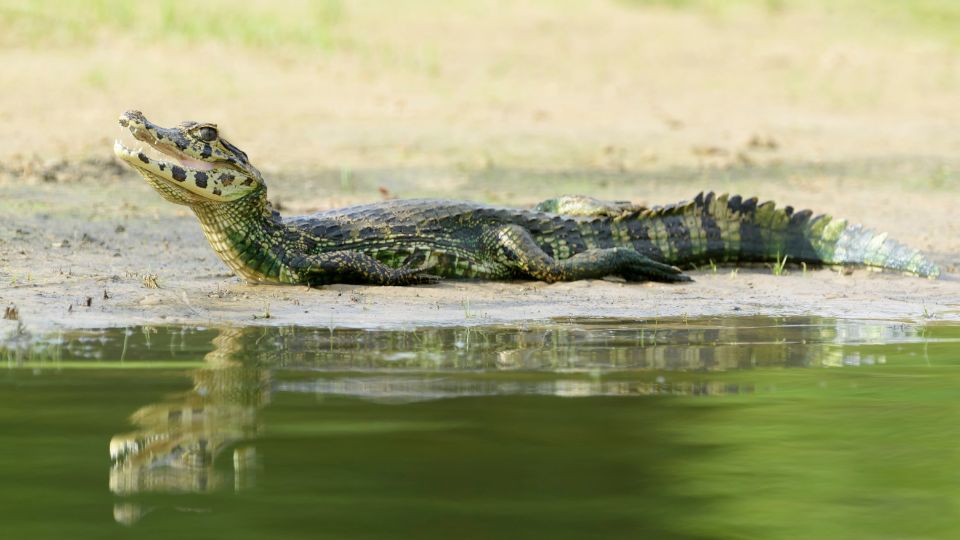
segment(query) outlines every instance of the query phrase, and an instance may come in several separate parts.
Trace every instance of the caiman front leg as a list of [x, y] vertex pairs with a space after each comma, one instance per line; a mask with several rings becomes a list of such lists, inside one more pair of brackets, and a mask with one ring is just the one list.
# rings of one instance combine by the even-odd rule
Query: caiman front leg
[[291, 267], [300, 277], [302, 282], [311, 286], [335, 283], [388, 285], [406, 285], [436, 283], [440, 277], [428, 274], [426, 268], [409, 266], [394, 268], [386, 265], [371, 256], [355, 251], [335, 251], [306, 256], [301, 256], [291, 261]]
[[571, 216], [594, 217], [610, 217], [617, 218], [635, 214], [645, 209], [643, 205], [637, 205], [628, 201], [608, 201], [582, 195], [567, 195], [545, 200], [534, 206], [534, 211], [554, 213]]
[[546, 282], [567, 281], [604, 277], [610, 275], [618, 275], [629, 281], [646, 281], [679, 282], [692, 280], [676, 267], [655, 261], [630, 248], [620, 247], [588, 250], [559, 261], [545, 253], [526, 229], [518, 225], [507, 225], [487, 230], [481, 237], [481, 244], [485, 254], [518, 273]]

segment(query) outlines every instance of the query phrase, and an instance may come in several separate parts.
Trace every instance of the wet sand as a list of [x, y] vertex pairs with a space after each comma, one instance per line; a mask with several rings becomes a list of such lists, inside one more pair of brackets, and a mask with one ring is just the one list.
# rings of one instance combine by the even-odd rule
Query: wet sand
[[[5, 320], [2, 329], [13, 332], [20, 323], [27, 331], [154, 324], [226, 325], [301, 325], [327, 327], [395, 328], [434, 325], [518, 324], [557, 317], [613, 317], [646, 318], [668, 316], [804, 315], [921, 320], [960, 320], [960, 282], [952, 271], [960, 258], [960, 241], [954, 231], [951, 199], [929, 194], [914, 194], [889, 186], [871, 191], [852, 189], [835, 195], [827, 189], [772, 188], [777, 200], [840, 212], [890, 232], [892, 236], [926, 250], [946, 271], [942, 279], [934, 280], [856, 269], [803, 269], [791, 266], [783, 277], [764, 267], [703, 269], [690, 272], [694, 284], [625, 283], [614, 280], [588, 280], [568, 283], [447, 281], [436, 285], [408, 287], [336, 285], [313, 289], [296, 286], [249, 285], [231, 274], [208, 246], [193, 215], [183, 207], [167, 204], [131, 171], [98, 162], [97, 169], [115, 171], [96, 179], [79, 177], [86, 165], [66, 165], [75, 180], [0, 182], [0, 193], [18, 214], [0, 217], [2, 272], [0, 306], [15, 307], [19, 321]], [[281, 201], [323, 185], [319, 183], [280, 174], [274, 190]], [[696, 183], [688, 187], [660, 184], [649, 190], [649, 202], [675, 202], [697, 187]], [[302, 200], [304, 206], [344, 203], [334, 195]], [[622, 182], [638, 193], [637, 180], [624, 173]], [[747, 182], [738, 191], [752, 194], [762, 189]]]

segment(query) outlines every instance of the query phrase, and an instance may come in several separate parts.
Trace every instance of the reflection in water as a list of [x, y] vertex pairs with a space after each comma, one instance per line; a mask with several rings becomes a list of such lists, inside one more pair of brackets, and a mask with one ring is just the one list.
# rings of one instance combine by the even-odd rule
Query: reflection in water
[[[164, 402], [145, 406], [131, 415], [131, 420], [139, 429], [133, 432], [115, 436], [110, 444], [110, 453], [114, 463], [111, 473], [110, 487], [113, 492], [121, 494], [149, 491], [204, 491], [222, 486], [223, 482], [213, 471], [214, 460], [222, 450], [234, 443], [254, 436], [258, 431], [255, 411], [269, 401], [269, 371], [253, 367], [247, 367], [231, 359], [237, 352], [239, 330], [224, 330], [213, 342], [215, 349], [205, 356], [205, 367], [192, 372], [194, 386], [190, 391]], [[243, 463], [249, 459], [238, 449], [233, 460]]]
[[161, 365], [212, 352], [206, 367], [244, 364], [276, 369], [363, 373], [446, 373], [531, 371], [561, 374], [627, 370], [696, 371], [715, 372], [763, 367], [814, 367], [858, 363], [843, 356], [853, 345], [923, 342], [925, 327], [893, 322], [837, 320], [812, 317], [763, 318], [745, 317], [722, 319], [629, 321], [598, 319], [558, 321], [554, 324], [524, 327], [429, 328], [406, 331], [375, 331], [348, 329], [284, 328], [244, 328], [222, 333], [217, 330], [151, 327], [63, 336], [33, 343], [30, 347], [0, 348], [0, 355], [10, 366], [63, 367], [79, 360], [98, 361], [103, 368], [120, 359], [119, 367], [136, 362]]
[[190, 372], [191, 390], [139, 409], [130, 417], [135, 431], [115, 435], [110, 442], [110, 490], [121, 498], [114, 508], [115, 520], [131, 525], [149, 511], [137, 501], [137, 495], [164, 493], [204, 493], [224, 489], [242, 490], [254, 486], [261, 464], [252, 444], [269, 429], [257, 415], [277, 393], [351, 397], [377, 403], [407, 403], [482, 396], [715, 396], [768, 391], [746, 375], [756, 368], [848, 367], [885, 364], [885, 353], [870, 349], [873, 344], [926, 343], [925, 328], [906, 324], [791, 317], [655, 321], [571, 320], [531, 327], [432, 328], [409, 331], [380, 331], [291, 328], [244, 328], [217, 330], [174, 328], [144, 328], [60, 337], [31, 347], [0, 349], [0, 353], [10, 366], [63, 368], [88, 362], [107, 367], [141, 364], [194, 364], [201, 355], [204, 362]]
[[657, 395], [708, 395], [746, 393], [752, 392], [752, 386], [717, 382], [697, 382], [683, 381], [668, 383], [661, 376], [653, 381], [562, 380], [534, 382], [500, 381], [467, 381], [448, 378], [421, 379], [373, 376], [357, 378], [319, 379], [307, 382], [284, 382], [277, 385], [274, 390], [337, 396], [357, 397], [383, 403], [403, 403], [460, 397], [536, 395], [564, 397], [628, 396]]
[[[112, 492], [118, 495], [127, 495], [149, 492], [205, 492], [221, 488], [228, 483], [224, 472], [215, 468], [218, 457], [227, 449], [252, 438], [261, 430], [256, 415], [257, 410], [269, 402], [269, 371], [255, 366], [247, 366], [237, 360], [243, 343], [239, 338], [244, 330], [224, 329], [212, 342], [214, 350], [205, 355], [203, 368], [192, 371], [193, 389], [163, 402], [142, 407], [131, 416], [131, 422], [139, 428], [133, 432], [116, 435], [110, 442], [111, 467], [109, 485]], [[235, 490], [252, 487], [255, 481], [256, 455], [254, 448], [240, 446], [232, 449], [234, 474], [232, 482]], [[144, 513], [139, 505], [132, 503], [115, 504], [114, 514], [117, 521], [127, 524], [137, 521]]]

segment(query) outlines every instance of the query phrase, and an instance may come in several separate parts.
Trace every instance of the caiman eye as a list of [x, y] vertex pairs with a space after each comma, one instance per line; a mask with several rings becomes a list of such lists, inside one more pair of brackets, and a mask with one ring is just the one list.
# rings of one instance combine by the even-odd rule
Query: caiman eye
[[200, 139], [206, 142], [211, 142], [217, 139], [217, 129], [210, 127], [206, 126], [199, 129], [198, 133]]

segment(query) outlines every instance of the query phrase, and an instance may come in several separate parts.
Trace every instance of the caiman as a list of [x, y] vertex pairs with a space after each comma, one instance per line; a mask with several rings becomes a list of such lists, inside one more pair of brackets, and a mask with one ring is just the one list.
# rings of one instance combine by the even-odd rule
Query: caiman
[[216, 254], [238, 275], [251, 282], [317, 285], [333, 283], [403, 285], [433, 282], [443, 277], [499, 280], [532, 279], [550, 282], [618, 276], [628, 281], [690, 281], [681, 269], [709, 263], [793, 262], [820, 265], [853, 265], [886, 269], [927, 277], [938, 277], [939, 269], [920, 253], [879, 233], [827, 216], [748, 198], [702, 193], [689, 202], [651, 208], [575, 195], [547, 200], [530, 210], [444, 200], [394, 200], [320, 212], [306, 216], [281, 218], [268, 202], [264, 178], [244, 152], [220, 136], [216, 124], [187, 121], [168, 129], [149, 122], [139, 110], [121, 114], [119, 124], [168, 159], [158, 159], [116, 141], [114, 153], [135, 168], [166, 200], [191, 207]]

